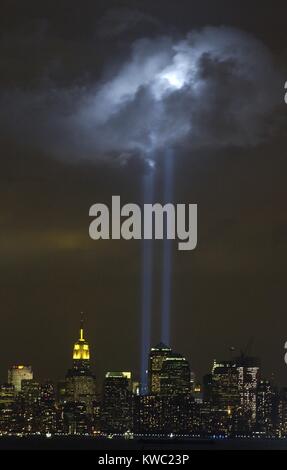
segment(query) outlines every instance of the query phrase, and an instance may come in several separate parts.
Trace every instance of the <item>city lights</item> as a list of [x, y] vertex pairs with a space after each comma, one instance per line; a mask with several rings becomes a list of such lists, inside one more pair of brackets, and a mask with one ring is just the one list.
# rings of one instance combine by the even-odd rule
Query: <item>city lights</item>
[[135, 378], [136, 374], [127, 370], [106, 372], [101, 390], [92, 370], [88, 343], [84, 338], [84, 324], [81, 320], [79, 340], [75, 342], [72, 355], [72, 368], [68, 370], [65, 379], [57, 384], [50, 381], [39, 382], [35, 378], [31, 366], [23, 365], [12, 366], [8, 372], [8, 384], [0, 384], [0, 436], [42, 436], [48, 439], [57, 436], [72, 436], [132, 439], [195, 439], [200, 437], [208, 439], [239, 438], [248, 438], [283, 439], [287, 438], [287, 389], [278, 390], [273, 382], [262, 377], [260, 362], [257, 358], [241, 355], [235, 358], [220, 361], [214, 360], [211, 372], [203, 378], [203, 386], [195, 378], [189, 361], [182, 355], [174, 351], [168, 345], [161, 343], [149, 349], [147, 360], [147, 382], [144, 388]]

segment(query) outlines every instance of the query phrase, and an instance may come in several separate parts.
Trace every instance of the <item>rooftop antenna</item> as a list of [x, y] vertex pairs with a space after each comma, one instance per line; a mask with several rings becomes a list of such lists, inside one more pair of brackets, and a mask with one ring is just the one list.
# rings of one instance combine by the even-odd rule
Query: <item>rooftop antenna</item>
[[80, 340], [83, 341], [84, 339], [84, 314], [85, 313], [81, 312], [80, 319]]

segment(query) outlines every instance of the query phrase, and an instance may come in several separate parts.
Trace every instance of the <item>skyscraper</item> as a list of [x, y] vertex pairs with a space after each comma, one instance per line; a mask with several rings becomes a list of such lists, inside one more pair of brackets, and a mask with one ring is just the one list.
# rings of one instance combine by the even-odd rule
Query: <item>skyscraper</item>
[[96, 389], [95, 388], [95, 379], [91, 371], [89, 346], [87, 342], [84, 338], [84, 331], [83, 318], [80, 325], [80, 333], [78, 341], [74, 344], [73, 353], [73, 365], [72, 369], [69, 369], [66, 378], [66, 400], [72, 402], [84, 402], [88, 413], [92, 413], [92, 402], [95, 396]]
[[22, 383], [21, 400], [23, 417], [25, 423], [24, 428], [26, 433], [35, 433], [40, 431], [40, 400], [41, 386], [38, 382], [34, 380], [23, 380]]
[[257, 431], [265, 435], [271, 434], [272, 426], [272, 389], [270, 381], [266, 380], [260, 380], [258, 385], [257, 392], [257, 408], [256, 413]]
[[32, 380], [33, 378], [33, 373], [32, 368], [31, 366], [19, 365], [13, 365], [8, 371], [8, 383], [13, 385], [16, 393], [20, 392], [21, 388], [22, 380]]
[[131, 372], [108, 372], [105, 377], [104, 386], [101, 419], [102, 425], [102, 429], [107, 432], [120, 433], [130, 431], [132, 427], [132, 413]]
[[214, 362], [212, 371], [211, 396], [213, 405], [222, 409], [228, 410], [233, 419], [234, 430], [245, 433], [250, 432], [254, 427], [256, 423], [256, 395], [259, 373], [259, 363], [257, 359], [252, 357], [248, 357], [242, 354], [241, 356], [227, 361]]
[[248, 424], [249, 430], [255, 425], [256, 421], [256, 395], [259, 378], [259, 361], [257, 358], [246, 356], [243, 354], [238, 358], [236, 360], [237, 364], [238, 380], [238, 385], [240, 397], [240, 401], [241, 411], [244, 417], [244, 421]]
[[88, 372], [90, 372], [90, 357], [89, 346], [84, 337], [84, 323], [82, 317], [80, 325], [80, 335], [79, 340], [75, 342], [73, 350], [73, 368], [74, 372], [77, 371], [81, 374], [85, 375]]
[[239, 406], [240, 400], [239, 392], [238, 387], [238, 380], [237, 365], [235, 361], [219, 361], [214, 360], [212, 371], [212, 401], [215, 406], [220, 409], [225, 410], [229, 409], [233, 411]]
[[171, 348], [160, 342], [157, 346], [151, 349], [149, 359], [149, 393], [155, 395], [175, 395], [187, 393], [190, 393], [191, 389], [191, 373], [188, 361], [180, 354], [173, 352]]
[[185, 357], [177, 353], [172, 352], [167, 355], [162, 364], [162, 367], [160, 379], [160, 394], [170, 396], [188, 394], [191, 392], [190, 367], [188, 362]]
[[149, 394], [160, 394], [160, 381], [162, 369], [163, 362], [167, 356], [171, 354], [171, 348], [160, 342], [158, 345], [151, 349], [149, 357]]

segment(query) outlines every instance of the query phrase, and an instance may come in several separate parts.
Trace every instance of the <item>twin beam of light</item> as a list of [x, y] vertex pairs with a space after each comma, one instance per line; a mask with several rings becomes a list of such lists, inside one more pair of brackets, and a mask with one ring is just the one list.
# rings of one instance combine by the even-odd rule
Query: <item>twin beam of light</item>
[[[168, 346], [170, 345], [170, 322], [171, 296], [172, 262], [172, 245], [173, 241], [165, 237], [163, 243], [162, 279], [161, 320], [161, 341]], [[173, 153], [171, 149], [166, 152], [164, 163], [164, 204], [172, 202], [173, 194]], [[165, 218], [165, 228], [167, 225], [167, 221]]]
[[[148, 360], [151, 343], [151, 329], [153, 288], [153, 241], [144, 239], [142, 250], [142, 301], [141, 324], [141, 395], [147, 393], [148, 389]], [[162, 306], [161, 315], [161, 340], [165, 345], [170, 345], [170, 317], [171, 295], [172, 261], [172, 241], [165, 237], [163, 247], [162, 272], [162, 295], [161, 302]], [[172, 202], [173, 192], [173, 152], [170, 150], [166, 152], [164, 166], [164, 204]], [[148, 174], [144, 175], [143, 182], [143, 198], [145, 204], [154, 204], [154, 171], [151, 170]], [[165, 230], [168, 221], [165, 218]]]
[[[143, 239], [142, 258], [142, 301], [141, 324], [141, 395], [146, 394], [148, 389], [148, 378], [147, 374], [148, 366], [148, 357], [151, 344], [151, 323], [152, 301], [153, 269], [153, 240]], [[153, 204], [154, 186], [154, 171], [152, 170], [143, 176], [143, 198], [145, 204]]]

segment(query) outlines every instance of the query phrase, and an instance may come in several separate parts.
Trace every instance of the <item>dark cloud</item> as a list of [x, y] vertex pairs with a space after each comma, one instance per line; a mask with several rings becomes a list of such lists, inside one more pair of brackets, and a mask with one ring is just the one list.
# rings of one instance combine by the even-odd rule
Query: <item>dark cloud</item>
[[189, 148], [208, 146], [214, 147], [255, 145], [268, 137], [267, 132], [271, 132], [270, 117], [275, 109], [282, 103], [281, 85], [283, 81], [279, 66], [274, 63], [271, 53], [262, 43], [250, 35], [231, 28], [208, 28], [192, 32], [180, 40], [165, 36], [154, 39], [139, 39], [132, 45], [129, 57], [118, 67], [93, 85], [75, 85], [71, 87], [59, 88], [48, 80], [37, 90], [9, 90], [1, 94], [1, 123], [11, 134], [27, 144], [58, 157], [69, 159], [107, 159], [117, 153], [121, 161], [131, 155], [151, 155], [171, 145], [183, 145]]
[[134, 8], [121, 7], [123, 8], [116, 8], [109, 10], [102, 16], [97, 25], [97, 34], [100, 38], [109, 39], [114, 39], [127, 33], [135, 33], [138, 37], [141, 32], [146, 35], [149, 29], [151, 32], [158, 31], [162, 27], [159, 21], [154, 17]]

